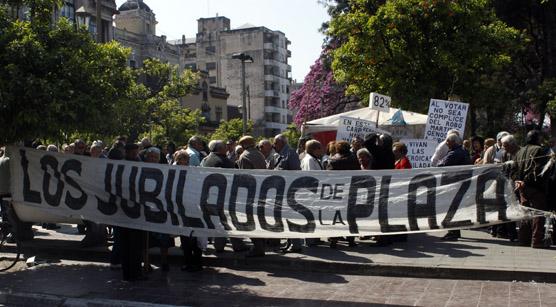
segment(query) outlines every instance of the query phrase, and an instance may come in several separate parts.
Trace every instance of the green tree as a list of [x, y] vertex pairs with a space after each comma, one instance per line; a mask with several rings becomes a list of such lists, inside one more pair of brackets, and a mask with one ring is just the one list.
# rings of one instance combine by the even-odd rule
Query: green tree
[[289, 124], [285, 131], [282, 134], [286, 136], [288, 140], [289, 145], [293, 148], [297, 148], [297, 144], [301, 135], [301, 131], [298, 130], [297, 126], [293, 123]]
[[160, 143], [171, 141], [182, 144], [192, 135], [204, 121], [199, 110], [193, 111], [180, 105], [180, 99], [193, 92], [198, 84], [198, 75], [190, 70], [179, 71], [178, 67], [162, 62], [157, 59], [148, 59], [143, 62], [143, 67], [138, 71], [139, 79], [143, 82], [131, 89], [131, 98], [124, 104], [118, 120], [127, 126], [122, 129], [129, 131], [132, 139], [141, 134], [151, 135], [155, 134]]
[[427, 111], [429, 98], [454, 98], [471, 104], [471, 131], [476, 132], [478, 110], [495, 107], [501, 108], [506, 101], [504, 95], [493, 101], [488, 93], [501, 86], [491, 81], [490, 76], [504, 70], [512, 61], [512, 52], [518, 50], [523, 43], [519, 32], [498, 19], [488, 0], [394, 0], [385, 2], [376, 0], [354, 0], [349, 2], [349, 8], [332, 18], [327, 32], [331, 37], [341, 37], [340, 46], [334, 51], [333, 69], [336, 80], [347, 85], [347, 93], [367, 98], [371, 90], [391, 95], [397, 107], [422, 112]]
[[107, 128], [103, 126], [107, 117], [114, 113], [116, 104], [128, 94], [127, 90], [134, 82], [133, 74], [126, 64], [130, 52], [116, 43], [96, 44], [85, 29], [78, 29], [64, 18], [52, 24], [52, 10], [57, 1], [37, 0], [22, 2], [31, 4], [31, 21], [15, 20], [6, 14], [10, 9], [4, 5], [0, 9], [0, 120], [3, 126], [0, 143], [9, 143], [25, 139], [46, 138], [62, 140], [73, 133], [100, 133]]
[[[230, 120], [221, 122], [219, 126], [215, 131], [209, 138], [215, 140], [217, 139], [222, 140], [239, 140], [243, 135], [243, 130], [242, 119], [235, 118]], [[253, 130], [253, 123], [250, 119], [247, 123], [247, 135], [251, 134]]]

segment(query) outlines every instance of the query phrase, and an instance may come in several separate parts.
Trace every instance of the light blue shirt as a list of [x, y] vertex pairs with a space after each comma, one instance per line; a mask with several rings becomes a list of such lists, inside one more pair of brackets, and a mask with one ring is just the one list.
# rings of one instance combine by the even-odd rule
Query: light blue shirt
[[186, 151], [188, 154], [190, 159], [189, 160], [189, 166], [200, 166], [201, 161], [201, 157], [200, 153], [196, 150], [190, 147], [189, 146], [186, 150]]

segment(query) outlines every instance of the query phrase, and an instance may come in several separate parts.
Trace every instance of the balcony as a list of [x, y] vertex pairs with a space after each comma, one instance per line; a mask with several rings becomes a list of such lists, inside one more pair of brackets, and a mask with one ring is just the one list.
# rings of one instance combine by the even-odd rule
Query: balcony
[[265, 124], [265, 128], [273, 129], [277, 129], [281, 131], [283, 131], [287, 129], [287, 124], [276, 123], [274, 122], [268, 122], [268, 120]]
[[265, 90], [265, 97], [280, 97], [280, 93], [278, 91], [272, 90]]
[[288, 58], [292, 56], [292, 54], [291, 50], [287, 50], [287, 56]]
[[[266, 114], [267, 113], [279, 113], [284, 110], [277, 106], [265, 106], [264, 110]], [[278, 119], [277, 119], [278, 121], [280, 120]]]

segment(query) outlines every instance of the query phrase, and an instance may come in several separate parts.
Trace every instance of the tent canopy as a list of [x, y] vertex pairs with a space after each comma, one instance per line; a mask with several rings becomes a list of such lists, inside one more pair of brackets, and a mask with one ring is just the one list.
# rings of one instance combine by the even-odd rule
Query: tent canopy
[[[378, 111], [367, 107], [358, 109], [313, 120], [306, 123], [307, 126], [316, 125], [332, 126], [337, 127], [339, 123], [339, 118], [343, 116], [352, 117], [374, 122], [376, 122], [377, 114]], [[422, 124], [426, 124], [427, 120], [427, 115], [408, 111], [402, 111], [405, 122], [409, 125]], [[379, 117], [379, 125], [390, 125], [389, 121], [399, 109], [395, 108], [390, 108], [390, 112], [380, 112]]]
[[[304, 124], [303, 130], [305, 134], [317, 132], [336, 130], [340, 122], [340, 117], [346, 116], [374, 122], [376, 122], [378, 111], [367, 107], [359, 109], [345, 112], [310, 121]], [[428, 115], [406, 111], [401, 111], [404, 119], [408, 126], [420, 126], [423, 130], [426, 125]], [[379, 117], [379, 127], [385, 128], [389, 131], [388, 126], [392, 126], [390, 119], [400, 110], [396, 108], [390, 108], [390, 112], [380, 112]]]

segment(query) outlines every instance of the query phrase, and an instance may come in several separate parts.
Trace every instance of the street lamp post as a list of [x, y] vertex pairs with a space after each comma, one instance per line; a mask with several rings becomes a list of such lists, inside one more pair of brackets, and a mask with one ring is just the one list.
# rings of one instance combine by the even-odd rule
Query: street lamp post
[[244, 53], [235, 53], [232, 55], [232, 59], [237, 59], [241, 61], [241, 72], [242, 94], [242, 107], [243, 131], [243, 135], [246, 135], [247, 131], [247, 117], [246, 94], [246, 84], [245, 67], [245, 63], [253, 63], [253, 58], [250, 56]]

